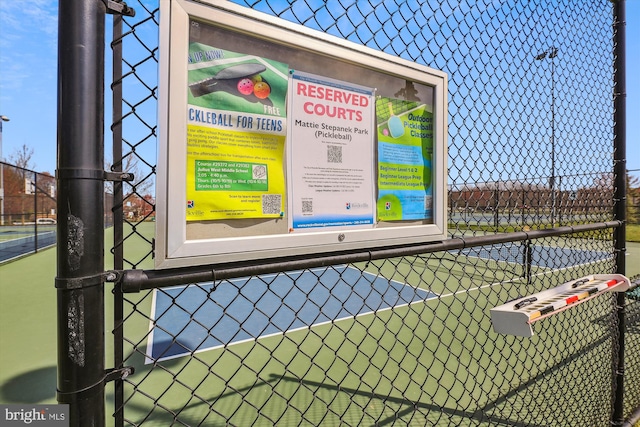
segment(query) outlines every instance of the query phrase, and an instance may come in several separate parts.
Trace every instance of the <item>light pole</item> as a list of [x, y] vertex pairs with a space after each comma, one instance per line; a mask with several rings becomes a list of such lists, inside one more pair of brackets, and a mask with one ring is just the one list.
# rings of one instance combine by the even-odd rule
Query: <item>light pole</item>
[[548, 57], [551, 61], [551, 176], [549, 182], [551, 193], [552, 202], [551, 215], [552, 228], [555, 226], [556, 195], [555, 188], [555, 81], [554, 77], [555, 67], [555, 63], [554, 59], [558, 53], [558, 48], [552, 47], [547, 50], [540, 53], [535, 56], [535, 60], [543, 60]]
[[3, 126], [2, 122], [11, 120], [7, 116], [3, 115], [0, 115], [0, 226], [4, 226], [4, 176], [3, 178], [4, 172], [4, 158], [2, 154], [2, 126]]

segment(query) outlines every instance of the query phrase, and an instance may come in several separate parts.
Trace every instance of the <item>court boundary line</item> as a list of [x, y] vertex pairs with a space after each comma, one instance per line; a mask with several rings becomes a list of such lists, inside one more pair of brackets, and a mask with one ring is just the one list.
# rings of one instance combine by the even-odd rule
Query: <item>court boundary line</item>
[[[339, 268], [352, 269], [374, 277], [382, 277], [390, 282], [394, 282], [402, 286], [406, 286], [434, 295], [425, 299], [388, 307], [378, 310], [360, 313], [353, 316], [348, 316], [291, 329], [236, 341], [229, 343], [155, 359], [152, 356], [155, 328], [153, 327], [155, 315], [158, 289], [153, 289], [152, 308], [149, 323], [150, 332], [147, 341], [145, 353], [145, 365], [192, 355], [207, 351], [219, 349], [277, 336], [284, 336], [288, 333], [296, 332], [347, 320], [355, 320], [362, 316], [380, 313], [397, 308], [409, 307], [413, 304], [423, 303], [435, 299], [443, 299], [500, 285], [523, 282], [527, 278], [516, 278], [474, 287], [445, 294], [440, 294], [410, 284], [387, 278], [379, 274], [377, 275], [366, 270], [362, 270], [348, 265], [341, 264], [337, 266], [320, 267], [307, 270], [297, 270], [287, 273], [291, 274], [318, 271], [325, 271], [329, 268]], [[585, 267], [594, 264], [613, 259], [612, 256], [605, 258], [581, 264], [574, 265], [560, 269], [552, 269], [547, 267], [535, 266], [545, 271], [534, 273], [532, 277], [551, 275], [556, 272]], [[163, 288], [167, 290], [200, 286], [200, 284], [191, 284], [187, 285], [179, 285]], [[254, 277], [247, 278], [225, 279], [231, 282], [250, 280]], [[273, 273], [258, 277], [274, 278], [283, 273]], [[475, 256], [470, 258], [485, 260], [485, 258]], [[513, 264], [508, 261], [500, 260], [498, 262]]]

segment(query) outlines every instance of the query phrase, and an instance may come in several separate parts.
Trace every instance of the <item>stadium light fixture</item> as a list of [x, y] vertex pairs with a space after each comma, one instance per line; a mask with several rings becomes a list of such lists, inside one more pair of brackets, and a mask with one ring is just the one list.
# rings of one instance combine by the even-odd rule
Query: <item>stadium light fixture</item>
[[536, 55], [535, 60], [541, 61], [548, 57], [551, 61], [551, 175], [549, 181], [549, 185], [551, 192], [552, 201], [551, 218], [552, 226], [555, 226], [556, 203], [555, 180], [555, 80], [554, 76], [555, 72], [555, 63], [554, 59], [558, 54], [558, 48], [552, 46], [552, 47]]

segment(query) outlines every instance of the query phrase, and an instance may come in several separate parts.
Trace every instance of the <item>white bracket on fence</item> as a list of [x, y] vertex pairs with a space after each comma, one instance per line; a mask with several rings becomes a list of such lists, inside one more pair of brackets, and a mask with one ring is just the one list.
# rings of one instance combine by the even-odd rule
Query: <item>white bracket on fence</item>
[[521, 297], [491, 309], [491, 319], [495, 332], [505, 334], [527, 337], [532, 337], [534, 333], [531, 325], [535, 322], [569, 309], [607, 292], [623, 292], [629, 290], [630, 282], [628, 278], [619, 274], [597, 274], [580, 278], [541, 292], [524, 297]]

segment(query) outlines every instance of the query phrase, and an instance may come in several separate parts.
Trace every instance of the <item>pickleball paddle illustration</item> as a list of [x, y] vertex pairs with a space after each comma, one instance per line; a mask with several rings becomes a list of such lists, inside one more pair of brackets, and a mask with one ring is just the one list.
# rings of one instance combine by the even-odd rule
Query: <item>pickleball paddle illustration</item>
[[405, 131], [404, 127], [400, 118], [394, 115], [391, 101], [388, 105], [390, 116], [388, 123], [389, 132], [393, 138], [398, 138], [403, 135]]
[[212, 76], [189, 85], [189, 89], [194, 97], [200, 97], [218, 91], [223, 91], [235, 95], [241, 95], [252, 102], [269, 102], [267, 99], [271, 91], [270, 85], [259, 75], [267, 69], [264, 65], [256, 63], [244, 63], [229, 66], [222, 69]]

